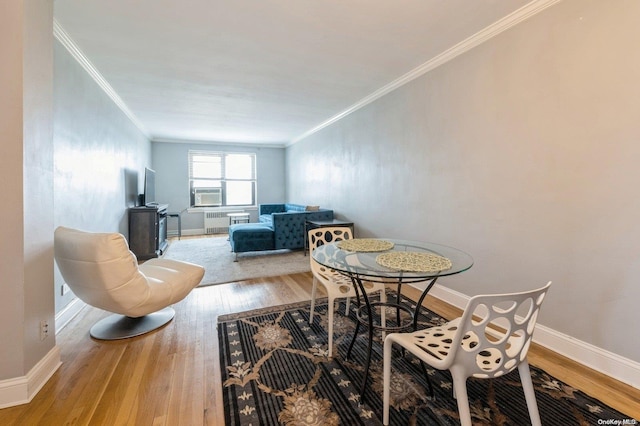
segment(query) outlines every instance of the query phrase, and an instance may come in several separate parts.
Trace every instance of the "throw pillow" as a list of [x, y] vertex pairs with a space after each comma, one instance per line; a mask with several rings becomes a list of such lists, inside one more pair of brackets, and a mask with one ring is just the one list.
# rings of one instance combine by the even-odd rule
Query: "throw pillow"
[[306, 211], [317, 211], [319, 210], [319, 206], [315, 205], [316, 206], [309, 205], [307, 206], [306, 207]]

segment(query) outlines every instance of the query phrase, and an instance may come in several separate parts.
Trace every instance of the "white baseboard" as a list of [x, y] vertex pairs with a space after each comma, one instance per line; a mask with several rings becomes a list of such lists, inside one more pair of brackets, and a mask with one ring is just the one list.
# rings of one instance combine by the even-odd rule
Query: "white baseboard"
[[76, 297], [55, 316], [55, 330], [56, 335], [87, 305], [78, 298]]
[[203, 228], [201, 229], [194, 229], [182, 230], [182, 234], [183, 236], [198, 235], [205, 235], [205, 229]]
[[8, 379], [0, 381], [0, 409], [28, 403], [39, 391], [49, 379], [54, 374], [61, 364], [60, 357], [60, 351], [58, 346], [54, 346], [45, 357], [38, 362], [25, 376]]
[[[621, 356], [577, 339], [537, 323], [534, 338], [534, 342], [590, 368], [629, 385], [640, 389], [640, 364]], [[463, 310], [470, 297], [437, 284], [430, 290], [429, 294]]]
[[[29, 403], [59, 367], [61, 364], [59, 347], [56, 345], [24, 376], [4, 380], [0, 381], [0, 409]], [[86, 304], [77, 298], [72, 301], [56, 315], [55, 322], [56, 334], [74, 318]]]

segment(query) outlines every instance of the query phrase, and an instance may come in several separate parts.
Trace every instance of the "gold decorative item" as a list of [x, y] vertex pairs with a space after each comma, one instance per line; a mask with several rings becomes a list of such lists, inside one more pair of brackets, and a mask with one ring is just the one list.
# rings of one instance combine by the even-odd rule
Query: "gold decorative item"
[[377, 255], [376, 262], [381, 265], [392, 269], [410, 272], [437, 272], [446, 270], [452, 267], [451, 261], [447, 258], [435, 254], [418, 252], [394, 252]]
[[337, 245], [340, 249], [353, 252], [375, 252], [388, 250], [394, 247], [394, 243], [388, 241], [376, 239], [366, 238], [360, 238], [358, 239], [344, 240], [337, 243]]

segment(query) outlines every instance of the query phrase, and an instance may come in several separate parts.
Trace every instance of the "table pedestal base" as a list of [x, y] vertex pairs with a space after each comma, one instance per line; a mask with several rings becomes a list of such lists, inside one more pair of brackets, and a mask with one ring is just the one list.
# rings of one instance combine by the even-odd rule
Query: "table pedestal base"
[[[350, 276], [356, 289], [357, 305], [356, 316], [357, 320], [355, 331], [345, 358], [349, 359], [361, 325], [368, 327], [368, 343], [364, 375], [360, 390], [360, 400], [363, 400], [369, 373], [372, 352], [373, 334], [375, 330], [383, 331], [383, 342], [386, 332], [398, 333], [417, 330], [417, 323], [422, 303], [427, 294], [436, 282], [437, 277], [433, 278], [422, 293], [414, 310], [409, 306], [401, 302], [401, 295], [402, 281], [397, 282], [397, 293], [395, 302], [371, 302], [365, 290], [363, 283], [359, 276]], [[387, 325], [386, 313], [388, 309], [395, 311], [395, 325]], [[430, 396], [434, 395], [433, 387], [427, 373], [424, 363], [420, 362], [429, 387]], [[364, 299], [365, 304], [361, 304], [361, 294]], [[380, 318], [379, 322], [374, 321], [374, 317]], [[379, 315], [375, 312], [380, 309]]]

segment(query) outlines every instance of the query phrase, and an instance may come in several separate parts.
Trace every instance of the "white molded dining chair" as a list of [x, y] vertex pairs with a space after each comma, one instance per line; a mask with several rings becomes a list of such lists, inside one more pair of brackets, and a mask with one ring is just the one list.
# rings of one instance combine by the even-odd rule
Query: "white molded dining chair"
[[[330, 357], [333, 356], [333, 326], [334, 300], [342, 298], [346, 298], [345, 316], [349, 316], [350, 298], [356, 296], [356, 291], [350, 278], [322, 265], [316, 261], [310, 255], [310, 264], [313, 275], [313, 283], [309, 322], [311, 324], [313, 320], [318, 281], [322, 284], [327, 292], [328, 300], [328, 352]], [[352, 232], [349, 227], [324, 227], [310, 230], [308, 234], [309, 248], [311, 254], [316, 247], [329, 243], [353, 238]], [[367, 293], [380, 292], [380, 299], [382, 302], [386, 301], [385, 286], [383, 283], [374, 283], [366, 281], [361, 281]]]
[[390, 381], [392, 346], [394, 342], [412, 353], [422, 361], [437, 369], [450, 371], [453, 380], [454, 396], [457, 400], [458, 409], [462, 426], [472, 426], [466, 383], [468, 377], [485, 379], [496, 378], [518, 368], [532, 425], [536, 426], [541, 424], [528, 363], [527, 356], [540, 307], [551, 284], [550, 282], [540, 289], [517, 293], [475, 296], [470, 299], [461, 317], [440, 326], [409, 333], [394, 333], [387, 336], [384, 343], [384, 358], [383, 425], [389, 425]]

